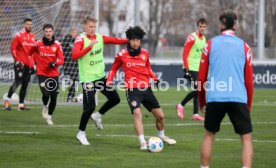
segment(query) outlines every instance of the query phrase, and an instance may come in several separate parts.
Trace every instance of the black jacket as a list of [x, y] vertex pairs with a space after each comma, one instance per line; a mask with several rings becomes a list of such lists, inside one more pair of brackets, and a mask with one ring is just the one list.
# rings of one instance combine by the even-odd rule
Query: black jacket
[[64, 54], [64, 67], [63, 65], [64, 71], [64, 75], [70, 75], [72, 77], [77, 77], [78, 75], [78, 65], [77, 61], [73, 61], [72, 58], [72, 50], [75, 39], [69, 34], [67, 35], [66, 35], [62, 42], [62, 47]]

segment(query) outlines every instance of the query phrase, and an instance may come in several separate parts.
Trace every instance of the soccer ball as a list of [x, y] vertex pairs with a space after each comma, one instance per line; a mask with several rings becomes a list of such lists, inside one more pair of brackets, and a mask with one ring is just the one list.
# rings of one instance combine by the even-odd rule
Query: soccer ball
[[79, 94], [79, 95], [75, 97], [75, 102], [79, 103], [83, 103], [83, 94]]
[[158, 137], [151, 137], [148, 141], [148, 149], [149, 151], [154, 153], [161, 152], [163, 149], [164, 145], [162, 140]]

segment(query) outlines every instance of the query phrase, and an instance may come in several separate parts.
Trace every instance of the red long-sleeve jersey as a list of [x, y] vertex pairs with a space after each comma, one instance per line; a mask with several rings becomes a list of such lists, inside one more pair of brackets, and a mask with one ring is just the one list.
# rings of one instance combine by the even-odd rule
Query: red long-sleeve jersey
[[[209, 40], [205, 46], [202, 54], [201, 59], [200, 67], [198, 75], [198, 88], [200, 88], [198, 91], [199, 104], [201, 108], [202, 107], [206, 105], [206, 92], [204, 86], [204, 85], [207, 80], [208, 73], [209, 67], [209, 58], [212, 42], [212, 40]], [[244, 42], [244, 51], [246, 58], [246, 60], [244, 70], [244, 79], [245, 83], [244, 83], [247, 93], [247, 105], [250, 111], [252, 106], [253, 92], [254, 85], [253, 84], [253, 74], [252, 59], [252, 55], [251, 50], [248, 44]], [[223, 35], [229, 35], [229, 34], [234, 36], [234, 32], [232, 31], [226, 31], [221, 34]]]
[[[183, 58], [184, 69], [189, 69], [188, 58], [190, 51], [195, 42], [195, 38], [191, 33], [187, 38], [184, 45], [182, 58]], [[203, 39], [203, 35], [198, 32], [196, 32], [197, 36], [201, 39]]]
[[35, 36], [34, 34], [30, 32], [25, 32], [27, 31], [23, 30], [19, 32], [18, 32], [13, 39], [12, 39], [10, 48], [12, 55], [14, 59], [14, 62], [18, 61], [23, 63], [24, 65], [29, 67], [29, 68], [33, 67], [33, 56], [29, 54], [29, 51], [36, 46], [35, 42], [36, 42]]
[[107, 83], [111, 83], [119, 68], [121, 67], [125, 74], [125, 87], [128, 88], [145, 88], [150, 87], [150, 78], [152, 78], [156, 81], [158, 80], [156, 76], [153, 72], [150, 65], [149, 59], [149, 55], [148, 51], [142, 48], [140, 54], [134, 57], [129, 55], [129, 53], [127, 49], [123, 49], [122, 51], [117, 54], [114, 62], [112, 66], [107, 79]]
[[[61, 45], [56, 39], [55, 43], [49, 46], [44, 45], [42, 41], [43, 40], [40, 40], [36, 42], [37, 47], [36, 48], [33, 52], [35, 52], [36, 50], [35, 58], [37, 75], [40, 75], [50, 77], [55, 77], [59, 76], [58, 67], [58, 66], [63, 65], [64, 61], [64, 57], [63, 52], [61, 46]], [[53, 68], [49, 67], [49, 63], [52, 63], [50, 62], [55, 62], [56, 64], [57, 65]]]
[[[74, 44], [74, 46], [72, 50], [72, 59], [75, 60], [76, 60], [83, 56], [91, 50], [93, 48], [89, 47], [89, 46], [83, 49], [84, 44], [84, 40], [82, 36], [78, 36], [75, 41]], [[128, 39], [124, 38], [119, 38], [111, 37], [103, 35], [102, 36], [105, 45], [106, 44], [124, 44], [128, 43]], [[87, 38], [91, 40], [96, 40], [96, 35], [91, 36], [87, 34], [86, 33]]]

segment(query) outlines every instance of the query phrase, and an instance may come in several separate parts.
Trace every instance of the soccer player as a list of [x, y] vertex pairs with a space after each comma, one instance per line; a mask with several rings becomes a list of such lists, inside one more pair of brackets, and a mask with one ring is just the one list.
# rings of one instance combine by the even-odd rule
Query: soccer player
[[73, 61], [72, 58], [72, 50], [74, 42], [78, 34], [78, 32], [76, 28], [71, 28], [70, 33], [66, 35], [62, 42], [62, 47], [64, 54], [64, 67], [63, 65], [64, 71], [64, 75], [68, 77], [71, 81], [69, 82], [73, 84], [71, 85], [70, 85], [67, 97], [67, 102], [72, 102], [75, 95], [76, 90], [75, 89], [76, 85], [75, 84], [78, 80], [78, 66], [77, 61]]
[[175, 140], [165, 136], [164, 129], [164, 114], [160, 106], [158, 101], [154, 95], [151, 89], [149, 81], [152, 77], [157, 83], [158, 80], [151, 68], [149, 60], [149, 54], [147, 50], [141, 47], [141, 41], [145, 33], [139, 26], [131, 27], [126, 31], [126, 37], [128, 38], [129, 42], [126, 49], [124, 49], [117, 54], [115, 60], [114, 64], [112, 66], [107, 79], [107, 84], [110, 85], [117, 71], [121, 67], [125, 74], [125, 85], [127, 89], [126, 93], [129, 106], [134, 117], [134, 124], [136, 132], [140, 142], [140, 150], [147, 150], [147, 144], [144, 137], [144, 131], [143, 127], [142, 118], [141, 103], [145, 106], [147, 110], [153, 114], [156, 119], [156, 127], [158, 131], [158, 136], [166, 143], [170, 144], [174, 144], [177, 142]]
[[[43, 106], [42, 115], [48, 125], [53, 125], [52, 116], [56, 106], [58, 93], [59, 93], [59, 84], [58, 80], [59, 74], [58, 67], [63, 65], [64, 61], [63, 50], [62, 52], [61, 44], [57, 41], [53, 35], [55, 30], [51, 24], [44, 24], [43, 29], [44, 37], [36, 42], [36, 46], [35, 50], [31, 50], [32, 53], [36, 51], [35, 58], [36, 67], [40, 90], [41, 89]], [[49, 101], [50, 98], [50, 103]]]
[[[128, 40], [126, 39], [116, 38], [102, 35], [95, 33], [97, 21], [95, 17], [89, 16], [84, 19], [83, 25], [84, 31], [76, 38], [72, 52], [72, 56], [73, 60], [78, 60], [79, 79], [82, 84], [83, 88], [83, 111], [80, 122], [79, 127], [79, 131], [76, 137], [82, 145], [89, 145], [88, 141], [85, 134], [85, 130], [90, 117], [94, 121], [96, 126], [99, 130], [103, 130], [102, 120], [102, 116], [110, 109], [119, 103], [120, 99], [118, 94], [116, 90], [111, 90], [107, 89], [106, 84], [105, 74], [104, 51], [104, 44], [126, 44]], [[98, 89], [108, 100], [104, 104], [99, 110], [98, 112], [93, 113], [95, 109], [95, 94]]]
[[201, 111], [204, 111], [206, 104], [206, 112], [204, 125], [206, 129], [201, 148], [201, 168], [208, 168], [211, 158], [212, 145], [216, 134], [220, 129], [220, 125], [226, 113], [227, 113], [234, 127], [235, 132], [240, 135], [242, 146], [242, 163], [243, 168], [251, 168], [252, 164], [253, 153], [252, 136], [251, 138], [252, 126], [250, 115], [253, 92], [253, 85], [252, 54], [249, 45], [241, 39], [235, 36], [235, 28], [237, 28], [237, 15], [232, 11], [225, 11], [219, 16], [221, 35], [215, 37], [208, 41], [204, 48], [201, 60], [200, 68], [198, 76], [198, 84], [199, 104]]
[[7, 111], [11, 109], [11, 104], [10, 103], [11, 97], [16, 90], [19, 85], [21, 85], [19, 96], [19, 103], [18, 110], [25, 110], [27, 109], [24, 103], [24, 101], [26, 94], [31, 75], [35, 73], [33, 61], [33, 56], [29, 55], [29, 51], [33, 48], [35, 47], [35, 40], [36, 42], [35, 35], [31, 32], [32, 30], [32, 19], [28, 18], [27, 17], [24, 21], [24, 29], [16, 34], [11, 43], [11, 47], [10, 47], [12, 55], [14, 60], [14, 64], [15, 80], [11, 87], [10, 88], [7, 97], [4, 102], [4, 107]]
[[204, 117], [200, 116], [198, 108], [198, 103], [197, 86], [196, 82], [199, 68], [202, 51], [204, 46], [206, 42], [206, 39], [204, 35], [207, 25], [207, 21], [203, 18], [202, 18], [197, 21], [197, 31], [190, 34], [186, 40], [183, 51], [184, 74], [184, 78], [186, 78], [191, 84], [194, 90], [187, 94], [185, 98], [180, 103], [176, 105], [177, 113], [179, 118], [182, 119], [184, 118], [184, 114], [185, 112], [184, 107], [189, 100], [193, 99], [193, 114], [192, 119], [195, 120], [203, 121]]

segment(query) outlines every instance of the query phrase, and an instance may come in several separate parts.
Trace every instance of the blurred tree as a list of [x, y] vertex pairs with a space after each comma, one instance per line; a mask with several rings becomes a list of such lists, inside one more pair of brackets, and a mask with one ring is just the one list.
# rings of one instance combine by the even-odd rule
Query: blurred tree
[[155, 55], [158, 42], [164, 25], [164, 19], [165, 14], [168, 10], [168, 8], [169, 0], [149, 0], [149, 17], [148, 28], [148, 39], [149, 50], [152, 55]]
[[109, 34], [111, 37], [114, 33], [113, 31], [114, 21], [114, 14], [116, 6], [115, 1], [113, 0], [101, 0], [100, 3], [100, 20], [102, 21], [106, 21], [108, 25]]
[[276, 20], [275, 22], [276, 14], [276, 1], [274, 0], [266, 0], [265, 3], [265, 23], [266, 21], [265, 28], [265, 46], [268, 47], [276, 47]]

